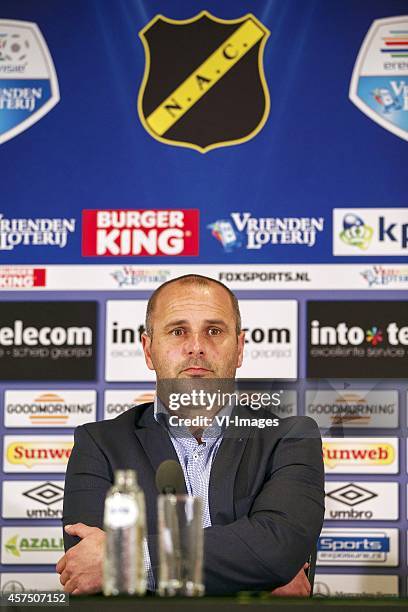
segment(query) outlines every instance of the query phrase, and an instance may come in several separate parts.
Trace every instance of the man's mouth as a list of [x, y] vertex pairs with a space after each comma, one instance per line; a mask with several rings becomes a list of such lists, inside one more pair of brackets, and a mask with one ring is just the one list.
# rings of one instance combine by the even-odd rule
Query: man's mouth
[[202, 376], [208, 373], [212, 372], [212, 370], [203, 367], [197, 366], [191, 366], [181, 371], [184, 373], [186, 373], [193, 376]]

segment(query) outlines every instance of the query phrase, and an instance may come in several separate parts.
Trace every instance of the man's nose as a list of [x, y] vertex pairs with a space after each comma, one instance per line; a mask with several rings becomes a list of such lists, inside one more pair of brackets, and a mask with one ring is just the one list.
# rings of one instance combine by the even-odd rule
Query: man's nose
[[189, 355], [203, 355], [205, 351], [205, 343], [203, 337], [198, 333], [194, 334], [191, 334], [187, 340], [186, 345], [186, 349]]

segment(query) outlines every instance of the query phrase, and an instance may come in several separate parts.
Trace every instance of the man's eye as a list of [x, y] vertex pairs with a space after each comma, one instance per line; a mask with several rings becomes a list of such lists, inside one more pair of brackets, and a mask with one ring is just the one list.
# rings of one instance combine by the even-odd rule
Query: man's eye
[[180, 328], [176, 328], [171, 331], [171, 334], [175, 336], [181, 336], [183, 334], [184, 330]]
[[209, 331], [209, 335], [213, 336], [218, 335], [221, 333], [221, 330], [217, 328], [210, 328]]

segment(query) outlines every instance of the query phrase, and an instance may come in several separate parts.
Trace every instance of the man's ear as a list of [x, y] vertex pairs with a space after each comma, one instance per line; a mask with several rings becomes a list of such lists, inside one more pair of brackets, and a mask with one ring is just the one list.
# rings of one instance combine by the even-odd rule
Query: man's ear
[[241, 331], [239, 335], [238, 336], [238, 351], [237, 368], [241, 367], [243, 360], [243, 355], [245, 343], [245, 331]]
[[147, 367], [151, 370], [155, 370], [152, 360], [151, 355], [151, 346], [152, 340], [150, 336], [145, 332], [144, 332], [141, 337], [143, 350], [144, 352], [145, 360]]

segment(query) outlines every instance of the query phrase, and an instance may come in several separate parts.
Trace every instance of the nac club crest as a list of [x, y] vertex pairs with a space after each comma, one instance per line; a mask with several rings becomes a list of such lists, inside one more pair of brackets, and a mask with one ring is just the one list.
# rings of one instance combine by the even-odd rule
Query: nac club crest
[[263, 52], [270, 31], [251, 13], [238, 19], [224, 20], [215, 17], [205, 10], [191, 19], [175, 20], [159, 15], [153, 18], [140, 33], [146, 56], [145, 71], [138, 98], [138, 113], [144, 127], [153, 138], [166, 144], [191, 148], [203, 153], [215, 148], [240, 144], [253, 138], [263, 127], [268, 117], [270, 105], [269, 94], [263, 70]]

